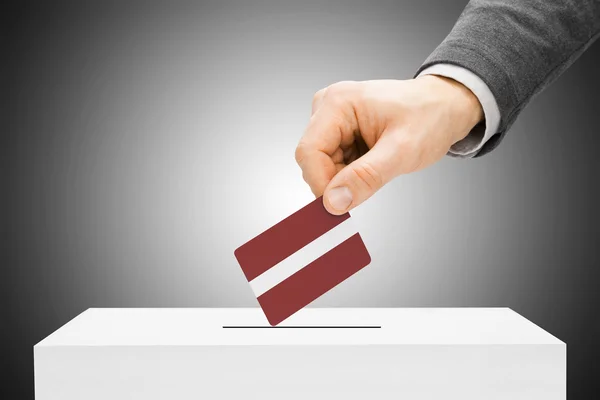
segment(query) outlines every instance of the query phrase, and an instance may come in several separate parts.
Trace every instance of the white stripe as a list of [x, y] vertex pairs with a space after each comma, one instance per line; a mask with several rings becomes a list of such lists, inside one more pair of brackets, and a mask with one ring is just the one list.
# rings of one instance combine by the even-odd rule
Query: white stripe
[[280, 262], [251, 281], [250, 285], [256, 296], [258, 297], [283, 281], [338, 245], [357, 233], [357, 230], [353, 223], [351, 217], [343, 222]]

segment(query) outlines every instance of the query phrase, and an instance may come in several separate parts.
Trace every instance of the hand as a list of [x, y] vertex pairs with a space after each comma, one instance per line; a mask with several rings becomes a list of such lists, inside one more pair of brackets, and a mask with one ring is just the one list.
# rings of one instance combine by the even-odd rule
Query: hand
[[463, 85], [453, 80], [436, 76], [424, 76], [404, 81], [386, 80], [355, 82], [339, 82], [317, 92], [313, 100], [311, 119], [305, 132], [297, 147], [295, 156], [305, 179], [315, 196], [323, 195], [325, 208], [332, 214], [342, 214], [360, 204], [398, 175], [414, 172], [432, 164], [442, 158], [453, 144], [462, 139], [483, 119], [483, 111], [475, 95]]

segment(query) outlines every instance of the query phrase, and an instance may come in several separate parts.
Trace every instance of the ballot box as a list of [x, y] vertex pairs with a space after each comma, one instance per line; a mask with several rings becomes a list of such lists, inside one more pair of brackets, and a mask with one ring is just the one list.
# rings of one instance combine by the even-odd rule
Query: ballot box
[[556, 400], [566, 398], [566, 344], [508, 308], [334, 308], [330, 309], [306, 308], [272, 328], [259, 308], [235, 309], [89, 309], [34, 346], [35, 396], [37, 400], [212, 399], [365, 399]]

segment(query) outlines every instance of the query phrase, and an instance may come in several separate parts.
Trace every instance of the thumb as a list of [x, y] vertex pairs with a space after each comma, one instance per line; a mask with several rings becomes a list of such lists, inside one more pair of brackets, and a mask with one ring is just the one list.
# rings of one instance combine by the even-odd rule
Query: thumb
[[397, 175], [399, 159], [395, 144], [387, 140], [383, 134], [379, 141], [364, 155], [342, 169], [334, 176], [325, 189], [324, 194], [324, 206], [331, 214], [340, 215], [352, 209], [366, 200]]

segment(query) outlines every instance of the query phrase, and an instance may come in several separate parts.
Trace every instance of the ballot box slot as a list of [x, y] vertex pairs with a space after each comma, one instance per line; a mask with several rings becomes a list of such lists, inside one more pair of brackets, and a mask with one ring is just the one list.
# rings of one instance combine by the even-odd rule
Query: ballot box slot
[[350, 326], [340, 326], [336, 325], [328, 326], [264, 326], [260, 325], [238, 326], [230, 325], [232, 326], [223, 326], [222, 329], [381, 329], [383, 326], [364, 326], [360, 325]]

